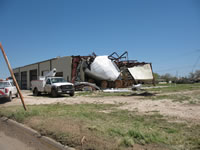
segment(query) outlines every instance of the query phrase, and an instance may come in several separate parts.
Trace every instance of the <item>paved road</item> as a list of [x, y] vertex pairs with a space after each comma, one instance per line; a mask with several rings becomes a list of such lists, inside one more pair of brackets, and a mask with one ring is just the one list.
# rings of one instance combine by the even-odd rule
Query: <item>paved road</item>
[[40, 138], [36, 138], [36, 137], [28, 133], [24, 130], [12, 124], [8, 123], [5, 121], [0, 120], [0, 150], [59, 150], [51, 145], [48, 145], [48, 144], [40, 140]]
[[34, 148], [29, 146], [29, 145], [22, 142], [18, 139], [11, 137], [5, 134], [4, 132], [0, 131], [0, 150], [37, 150]]

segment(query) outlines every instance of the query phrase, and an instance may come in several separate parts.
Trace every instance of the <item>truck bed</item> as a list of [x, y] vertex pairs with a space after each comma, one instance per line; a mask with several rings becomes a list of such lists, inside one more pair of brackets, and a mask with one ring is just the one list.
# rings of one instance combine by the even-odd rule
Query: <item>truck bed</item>
[[31, 87], [33, 91], [36, 86], [39, 92], [43, 92], [44, 91], [45, 81], [43, 80], [35, 80], [31, 81]]

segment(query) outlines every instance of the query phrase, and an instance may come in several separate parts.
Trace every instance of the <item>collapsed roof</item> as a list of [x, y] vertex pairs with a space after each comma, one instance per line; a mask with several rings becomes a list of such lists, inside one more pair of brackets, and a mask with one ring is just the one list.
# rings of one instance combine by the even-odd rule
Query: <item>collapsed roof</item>
[[86, 80], [91, 81], [101, 82], [102, 81], [107, 82], [107, 84], [113, 82], [121, 82], [120, 84], [128, 85], [139, 82], [144, 81], [154, 81], [152, 67], [151, 63], [141, 62], [139, 62], [135, 60], [129, 60], [128, 57], [128, 53], [127, 51], [120, 55], [119, 55], [115, 52], [110, 55], [106, 56], [98, 56], [94, 53], [90, 56], [73, 56], [72, 77], [72, 82], [79, 81], [79, 82], [83, 80], [80, 76], [81, 73], [88, 77]]

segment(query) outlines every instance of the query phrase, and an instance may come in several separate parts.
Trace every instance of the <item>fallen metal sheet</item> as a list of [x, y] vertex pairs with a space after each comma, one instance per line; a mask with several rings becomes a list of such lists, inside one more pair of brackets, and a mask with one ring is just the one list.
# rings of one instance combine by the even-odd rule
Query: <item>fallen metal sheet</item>
[[92, 83], [86, 82], [77, 82], [74, 84], [75, 88], [75, 89], [79, 90], [83, 88], [85, 86], [89, 86], [97, 90], [101, 90], [97, 85]]
[[128, 68], [128, 69], [130, 73], [133, 77], [135, 80], [153, 80], [153, 75], [152, 71], [151, 66], [150, 64], [144, 64], [146, 65], [142, 65], [131, 67], [133, 68]]
[[129, 89], [105, 89], [107, 90], [103, 90], [103, 92], [108, 93], [116, 93], [127, 92], [128, 93], [133, 91]]
[[142, 84], [136, 84], [138, 85], [134, 85], [132, 86], [132, 90], [137, 90], [135, 91], [140, 90], [141, 90], [142, 86]]
[[97, 56], [94, 60], [90, 66], [90, 69], [87, 68], [85, 71], [85, 72], [87, 75], [99, 80], [115, 81], [119, 76], [120, 74], [119, 68], [117, 66], [113, 61], [108, 58], [108, 56]]

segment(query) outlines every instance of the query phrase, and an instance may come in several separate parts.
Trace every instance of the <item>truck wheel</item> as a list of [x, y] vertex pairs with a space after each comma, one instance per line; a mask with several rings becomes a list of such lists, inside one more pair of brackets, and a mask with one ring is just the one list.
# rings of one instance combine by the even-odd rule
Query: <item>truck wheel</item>
[[33, 91], [33, 95], [36, 96], [40, 95], [39, 94], [38, 90], [37, 89], [36, 87]]
[[18, 93], [14, 95], [16, 96], [16, 99], [18, 97]]
[[57, 97], [58, 94], [57, 93], [56, 89], [52, 89], [51, 94], [52, 97]]
[[74, 96], [74, 92], [73, 92], [68, 95], [73, 96]]
[[10, 91], [9, 96], [9, 101], [12, 101], [12, 93]]

